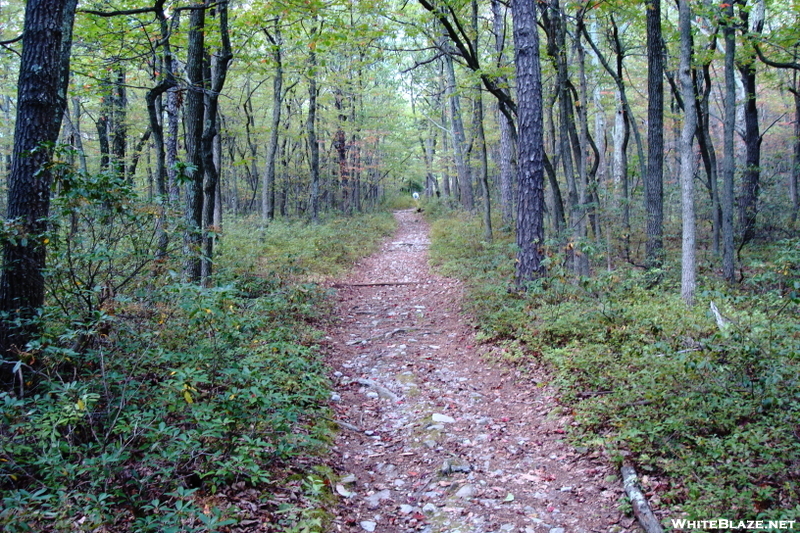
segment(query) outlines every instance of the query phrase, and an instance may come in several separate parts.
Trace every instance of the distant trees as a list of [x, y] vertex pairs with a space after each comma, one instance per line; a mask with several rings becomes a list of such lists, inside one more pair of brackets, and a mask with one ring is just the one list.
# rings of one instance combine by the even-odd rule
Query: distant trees
[[[760, 230], [779, 221], [792, 231], [799, 209], [800, 112], [795, 21], [766, 15], [781, 6], [764, 0], [688, 5], [695, 15], [686, 26], [672, 2], [570, 4], [556, 0], [508, 5], [490, 0], [419, 0], [414, 9], [397, 10], [391, 2], [314, 2], [289, 6], [220, 3], [156, 0], [148, 6], [112, 11], [78, 10], [74, 51], [63, 28], [58, 49], [48, 49], [52, 80], [24, 71], [29, 45], [18, 65], [13, 52], [1, 56], [6, 71], [20, 70], [19, 96], [13, 81], [0, 79], [0, 108], [11, 125], [11, 109], [30, 114], [34, 105], [25, 101], [23, 74], [60, 89], [46, 107], [49, 123], [18, 122], [12, 158], [9, 132], [0, 137], [0, 147], [8, 164], [8, 215], [4, 279], [12, 280], [24, 254], [34, 273], [44, 266], [44, 248], [28, 237], [43, 232], [50, 186], [49, 143], [57, 143], [66, 101], [71, 102], [69, 126], [59, 139], [78, 149], [82, 173], [111, 172], [150, 196], [160, 221], [158, 261], [168, 260], [169, 245], [184, 236], [183, 272], [187, 281], [212, 283], [214, 241], [220, 237], [221, 213], [260, 214], [263, 224], [285, 215], [318, 221], [330, 211], [346, 215], [376, 205], [387, 187], [417, 188], [482, 216], [485, 243], [494, 238], [492, 212], [500, 212], [501, 227], [514, 231], [519, 254], [515, 277], [520, 284], [545, 274], [545, 266], [563, 267], [576, 277], [590, 276], [600, 263], [611, 270], [624, 262], [658, 272], [673, 265], [663, 248], [681, 225], [698, 228], [694, 248], [703, 253], [706, 227], [712, 228], [711, 262], [730, 283], [736, 280], [736, 249], [758, 238]], [[28, 317], [44, 298], [44, 289], [33, 289], [30, 309], [20, 305], [24, 284], [4, 280], [4, 308]], [[701, 172], [706, 191], [682, 190], [682, 206], [696, 205], [695, 220], [677, 210], [678, 181], [688, 187]], [[791, 146], [795, 163], [779, 167], [771, 154], [778, 139]], [[35, 4], [68, 7], [60, 20], [72, 20], [75, 2]], [[691, 139], [678, 125], [690, 126], [693, 106], [698, 120]], [[26, 183], [33, 184], [35, 201], [19, 200]], [[9, 32], [23, 3], [11, 1]], [[177, 215], [183, 222], [174, 236], [165, 229]], [[766, 207], [786, 210], [773, 217], [760, 216]], [[9, 49], [20, 46], [13, 35], [2, 35]], [[24, 336], [3, 345], [21, 347]], [[681, 65], [688, 44], [691, 63]], [[74, 83], [64, 84], [72, 64]]]

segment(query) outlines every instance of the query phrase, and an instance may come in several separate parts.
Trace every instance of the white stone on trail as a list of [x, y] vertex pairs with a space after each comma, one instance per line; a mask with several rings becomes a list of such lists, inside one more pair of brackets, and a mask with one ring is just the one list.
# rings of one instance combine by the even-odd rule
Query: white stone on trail
[[476, 490], [474, 486], [470, 484], [466, 484], [457, 491], [455, 495], [457, 498], [466, 499], [472, 498], [476, 494]]
[[335, 488], [336, 488], [336, 492], [341, 496], [345, 498], [347, 498], [353, 495], [353, 493], [345, 488], [343, 484], [337, 484]]
[[367, 531], [368, 532], [374, 532], [377, 526], [376, 522], [370, 521], [361, 521], [360, 524], [363, 530]]
[[367, 508], [372, 510], [377, 509], [380, 505], [380, 501], [391, 499], [391, 492], [387, 489], [386, 489], [365, 497]]
[[400, 513], [404, 515], [412, 514], [411, 513], [416, 509], [412, 506], [407, 504], [402, 504], [399, 509]]
[[439, 510], [438, 509], [436, 505], [432, 503], [427, 503], [423, 506], [422, 511], [426, 514], [431, 514], [435, 513]]
[[454, 423], [455, 419], [449, 416], [437, 413], [432, 414], [432, 419], [434, 422], [449, 423]]

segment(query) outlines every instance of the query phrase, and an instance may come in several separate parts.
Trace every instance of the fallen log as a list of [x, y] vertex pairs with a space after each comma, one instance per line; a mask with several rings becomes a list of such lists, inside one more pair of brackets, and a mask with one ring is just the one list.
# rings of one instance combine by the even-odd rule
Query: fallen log
[[638, 486], [638, 477], [634, 468], [630, 465], [621, 467], [621, 474], [625, 491], [631, 503], [635, 517], [638, 519], [639, 523], [646, 533], [663, 533], [663, 529], [660, 523], [650, 508], [646, 498]]

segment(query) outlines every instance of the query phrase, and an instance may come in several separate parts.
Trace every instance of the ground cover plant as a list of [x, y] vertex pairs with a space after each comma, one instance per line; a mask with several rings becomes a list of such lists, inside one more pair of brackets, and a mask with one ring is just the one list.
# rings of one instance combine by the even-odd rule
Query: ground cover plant
[[[790, 239], [763, 245], [745, 266], [748, 281], [735, 288], [727, 288], [710, 276], [702, 279], [697, 305], [689, 309], [679, 297], [676, 265], [665, 265], [661, 284], [652, 287], [651, 278], [628, 268], [596, 273], [592, 278], [575, 279], [558, 265], [564, 258], [555, 244], [548, 245], [549, 277], [532, 283], [524, 293], [513, 289], [512, 279], [514, 254], [511, 239], [500, 236], [491, 244], [481, 242], [482, 229], [477, 221], [451, 214], [433, 222], [431, 260], [444, 274], [464, 278], [470, 288], [466, 303], [485, 339], [502, 344], [508, 361], [522, 372], [536, 364], [548, 367], [566, 410], [577, 421], [571, 437], [577, 446], [603, 450], [613, 461], [633, 463], [642, 475], [652, 504], [672, 518], [798, 519], [800, 515], [800, 440], [799, 415], [800, 293], [798, 241]], [[719, 323], [710, 308], [711, 302], [721, 311]]]
[[[320, 457], [333, 431], [325, 405], [329, 392], [326, 372], [316, 348], [314, 322], [327, 318], [328, 294], [316, 281], [344, 270], [394, 227], [389, 215], [365, 215], [310, 226], [301, 222], [276, 222], [265, 228], [249, 220], [226, 221], [218, 249], [213, 287], [184, 283], [180, 275], [180, 237], [172, 237], [168, 256], [157, 256], [159, 208], [142, 201], [124, 181], [110, 174], [91, 177], [72, 176], [57, 198], [52, 224], [47, 305], [40, 316], [42, 335], [27, 348], [17, 369], [26, 377], [14, 393], [0, 392], [0, 488], [0, 528], [4, 531], [219, 531], [249, 520], [283, 531], [321, 531], [325, 524], [324, 501], [329, 473]], [[175, 224], [166, 231], [179, 236]]]

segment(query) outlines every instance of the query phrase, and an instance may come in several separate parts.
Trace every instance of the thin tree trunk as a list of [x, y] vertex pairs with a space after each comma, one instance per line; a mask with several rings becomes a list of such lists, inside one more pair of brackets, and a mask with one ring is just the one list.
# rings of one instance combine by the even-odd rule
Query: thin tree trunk
[[735, 274], [734, 259], [734, 233], [733, 220], [734, 198], [734, 178], [735, 168], [734, 141], [736, 113], [735, 56], [735, 38], [733, 16], [733, 6], [730, 2], [725, 9], [725, 13], [727, 21], [723, 29], [725, 45], [725, 62], [724, 77], [725, 81], [724, 112], [723, 169], [723, 185], [721, 201], [722, 222], [723, 262], [723, 277], [729, 283], [733, 283]]
[[696, 103], [694, 85], [691, 73], [692, 49], [691, 26], [691, 11], [687, 0], [679, 0], [680, 56], [679, 74], [685, 111], [683, 126], [680, 139], [680, 174], [682, 206], [682, 257], [681, 296], [688, 306], [694, 305], [696, 287], [695, 226], [694, 191], [695, 158], [693, 142], [697, 123]]
[[664, 155], [663, 124], [664, 99], [663, 94], [663, 60], [661, 18], [661, 0], [648, 0], [646, 4], [648, 75], [648, 147], [647, 170], [644, 181], [645, 186], [646, 238], [645, 264], [650, 271], [660, 269], [663, 264], [663, 164]]
[[[711, 79], [710, 62], [704, 64], [702, 68], [703, 78], [703, 89], [701, 97], [697, 80], [695, 80], [695, 86], [698, 123], [696, 135], [707, 178], [706, 187], [709, 193], [712, 206], [712, 244], [714, 253], [719, 256], [721, 252], [721, 222], [722, 218], [719, 194], [718, 163], [716, 151], [710, 131], [710, 112], [709, 107], [712, 84]], [[716, 49], [716, 37], [710, 47], [712, 51]]]
[[273, 82], [273, 110], [270, 137], [267, 149], [266, 166], [264, 174], [262, 194], [262, 221], [265, 225], [269, 221], [274, 219], [275, 213], [275, 171], [279, 132], [283, 102], [283, 84], [282, 37], [280, 27], [280, 19], [276, 19], [272, 35], [267, 29], [263, 30], [272, 44], [273, 60], [275, 64], [275, 72]]
[[193, 167], [186, 172], [191, 176], [185, 185], [185, 218], [184, 253], [185, 257], [184, 274], [187, 281], [195, 283], [201, 281], [201, 259], [203, 240], [203, 184], [205, 175], [203, 149], [205, 73], [204, 60], [205, 9], [193, 9], [190, 15], [186, 69], [189, 85], [186, 97], [185, 126], [185, 142], [189, 164]]
[[463, 123], [461, 115], [460, 98], [457, 93], [456, 81], [452, 57], [448, 54], [444, 54], [444, 62], [447, 80], [451, 117], [453, 150], [459, 185], [461, 204], [468, 211], [474, 211], [474, 200], [471, 171], [466, 161], [466, 141]]
[[798, 193], [798, 186], [800, 183], [800, 83], [798, 83], [798, 74], [796, 70], [793, 74], [794, 80], [793, 84], [794, 86], [791, 90], [794, 98], [795, 112], [794, 124], [793, 163], [792, 169], [789, 180], [789, 192], [792, 208], [789, 227], [793, 229], [796, 223], [800, 209], [800, 196]]
[[[311, 205], [311, 218], [314, 223], [319, 223], [320, 180], [319, 159], [319, 146], [317, 141], [316, 124], [317, 100], [317, 63], [316, 54], [313, 47], [309, 52], [309, 56], [308, 60], [309, 66], [308, 70], [309, 86], [309, 106], [306, 126], [308, 139], [308, 144], [310, 153], [311, 189], [310, 199]], [[318, 28], [314, 27], [311, 31], [311, 36], [314, 40]]]
[[[498, 103], [497, 110], [497, 120], [499, 125], [500, 135], [500, 204], [502, 221], [505, 226], [510, 226], [513, 222], [513, 177], [514, 173], [513, 162], [513, 135], [512, 130], [513, 126], [506, 115], [502, 113]], [[505, 8], [499, 0], [492, 0], [491, 4], [493, 15], [493, 28], [495, 36], [495, 51], [497, 55], [497, 62], [501, 67], [504, 63], [505, 37], [506, 33], [505, 20]], [[504, 79], [499, 79], [498, 83], [503, 87], [508, 81]]]
[[[482, 85], [479, 80], [475, 89], [473, 106], [475, 135], [479, 164], [479, 179], [481, 184], [483, 197], [483, 211], [484, 239], [491, 244], [493, 239], [491, 206], [491, 195], [488, 176], [488, 162], [486, 142], [484, 127], [484, 108], [482, 98]], [[472, 25], [474, 33], [473, 46], [475, 50], [479, 50], [478, 0], [472, 0]]]

